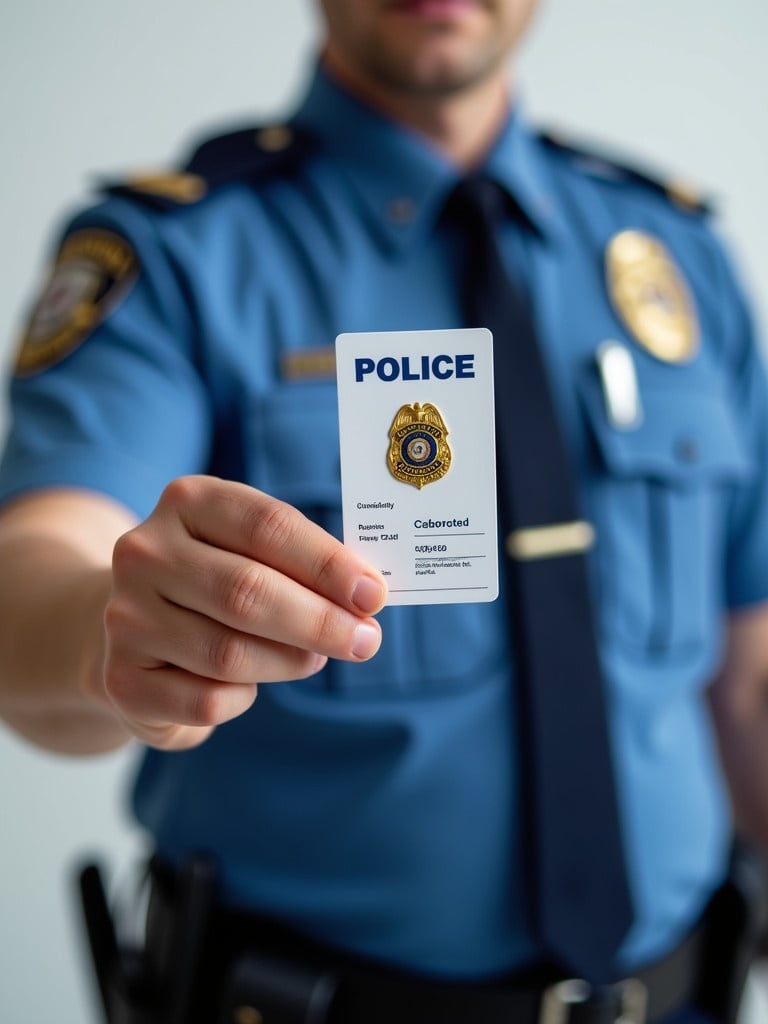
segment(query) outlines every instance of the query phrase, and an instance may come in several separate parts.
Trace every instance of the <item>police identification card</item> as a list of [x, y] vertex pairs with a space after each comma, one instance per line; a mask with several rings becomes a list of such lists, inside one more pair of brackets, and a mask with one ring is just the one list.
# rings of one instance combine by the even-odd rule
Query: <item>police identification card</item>
[[383, 573], [389, 586], [389, 604], [427, 604], [490, 601], [498, 596], [498, 573], [492, 336], [485, 328], [458, 330], [344, 334], [335, 340], [339, 409], [344, 541]]

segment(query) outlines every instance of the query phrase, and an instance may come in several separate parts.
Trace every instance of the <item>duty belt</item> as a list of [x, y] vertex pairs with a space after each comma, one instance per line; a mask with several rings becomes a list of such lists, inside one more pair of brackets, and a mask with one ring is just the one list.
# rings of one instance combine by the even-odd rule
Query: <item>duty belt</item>
[[762, 864], [740, 854], [726, 883], [715, 894], [699, 923], [669, 955], [629, 976], [597, 989], [579, 978], [564, 978], [547, 968], [476, 984], [442, 981], [379, 966], [319, 944], [270, 919], [216, 906], [213, 874], [207, 861], [194, 860], [179, 874], [154, 863], [145, 950], [118, 949], [98, 870], [91, 865], [81, 876], [84, 909], [107, 1024], [655, 1024], [694, 1004], [720, 1024], [735, 1022], [741, 991], [765, 918]]

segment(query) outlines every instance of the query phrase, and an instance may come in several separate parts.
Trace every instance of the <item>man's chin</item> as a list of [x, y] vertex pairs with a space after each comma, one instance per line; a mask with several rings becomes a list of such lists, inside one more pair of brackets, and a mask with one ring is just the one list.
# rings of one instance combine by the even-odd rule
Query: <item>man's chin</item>
[[391, 62], [380, 60], [370, 68], [381, 86], [405, 96], [422, 99], [449, 97], [472, 90], [498, 71], [501, 62], [496, 60], [478, 64], [446, 60], [440, 61], [414, 61], [406, 66], [403, 61]]

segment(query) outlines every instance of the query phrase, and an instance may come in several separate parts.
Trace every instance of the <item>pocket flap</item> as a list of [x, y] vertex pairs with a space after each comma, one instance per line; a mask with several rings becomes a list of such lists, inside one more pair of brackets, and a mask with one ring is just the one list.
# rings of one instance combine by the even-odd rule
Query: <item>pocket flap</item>
[[607, 468], [612, 475], [623, 477], [655, 477], [683, 486], [706, 480], [737, 480], [747, 478], [755, 469], [745, 448], [727, 398], [715, 385], [697, 390], [667, 387], [646, 388], [642, 392], [643, 419], [639, 426], [628, 430], [617, 429], [609, 422], [599, 382], [593, 377], [585, 382], [582, 393], [594, 436]]
[[256, 434], [254, 449], [258, 463], [255, 476], [263, 490], [277, 498], [298, 506], [317, 505], [340, 506], [340, 464], [338, 430], [338, 417], [335, 387], [324, 387], [282, 389], [265, 401], [254, 418]]

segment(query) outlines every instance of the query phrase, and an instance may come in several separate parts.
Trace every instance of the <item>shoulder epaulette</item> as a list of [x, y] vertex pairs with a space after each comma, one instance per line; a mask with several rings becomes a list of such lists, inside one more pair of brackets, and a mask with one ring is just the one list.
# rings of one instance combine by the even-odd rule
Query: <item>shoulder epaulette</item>
[[138, 175], [120, 182], [102, 184], [101, 190], [111, 195], [127, 196], [161, 211], [197, 203], [219, 187], [237, 180], [259, 181], [284, 173], [298, 164], [311, 147], [310, 139], [291, 125], [274, 125], [245, 128], [208, 139], [197, 146], [181, 170]]
[[605, 180], [637, 182], [664, 196], [679, 208], [693, 214], [703, 215], [713, 212], [713, 203], [688, 182], [680, 179], [665, 178], [642, 166], [626, 163], [622, 159], [591, 146], [583, 146], [557, 134], [544, 131], [539, 134], [546, 145], [571, 157], [582, 171]]

